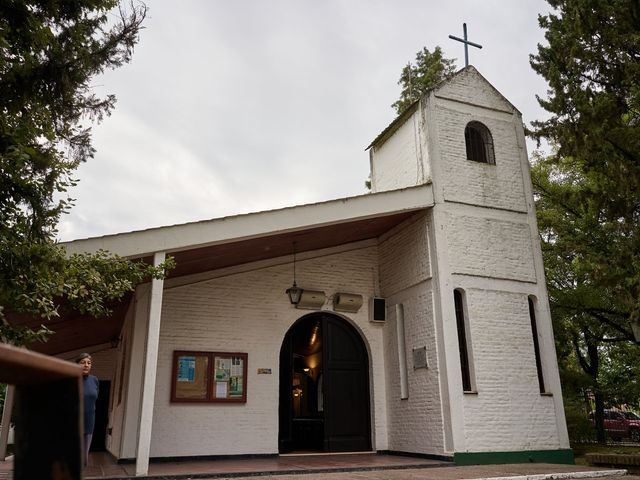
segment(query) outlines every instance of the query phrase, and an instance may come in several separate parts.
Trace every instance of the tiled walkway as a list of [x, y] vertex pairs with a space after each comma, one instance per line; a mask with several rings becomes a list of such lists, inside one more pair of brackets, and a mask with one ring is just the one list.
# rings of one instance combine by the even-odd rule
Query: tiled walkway
[[[550, 478], [592, 478], [630, 480], [640, 477], [619, 477], [620, 473], [605, 469], [572, 465], [530, 464], [498, 465], [455, 467], [449, 463], [419, 458], [370, 453], [366, 454], [285, 456], [266, 458], [223, 460], [191, 460], [176, 462], [151, 462], [148, 477], [135, 477], [135, 464], [117, 464], [108, 454], [92, 454], [90, 465], [84, 472], [85, 478], [98, 480], [144, 478], [158, 480], [201, 479], [214, 479], [233, 478], [237, 480], [259, 476], [263, 480], [451, 480], [490, 478], [502, 479], [515, 477], [519, 480]], [[0, 480], [12, 478], [11, 462], [0, 462]]]
[[[278, 474], [339, 472], [387, 469], [418, 468], [437, 467], [449, 463], [419, 458], [390, 455], [380, 455], [373, 453], [361, 454], [311, 455], [287, 455], [264, 458], [232, 459], [222, 460], [189, 460], [170, 462], [152, 462], [149, 467], [149, 478], [173, 478], [177, 479], [190, 478], [216, 478]], [[84, 472], [85, 479], [120, 479], [133, 478], [135, 474], [135, 464], [118, 464], [108, 453], [91, 453], [89, 465]], [[0, 462], [0, 480], [11, 479], [12, 461]]]
[[[390, 455], [380, 455], [373, 453], [364, 454], [318, 455], [286, 455], [274, 457], [262, 458], [207, 460], [191, 460], [171, 462], [152, 462], [149, 467], [149, 476], [160, 478], [164, 477], [185, 478], [207, 478], [231, 476], [302, 473], [313, 472], [318, 473], [363, 470], [438, 467], [450, 463], [419, 458]], [[127, 478], [135, 475], [135, 464], [117, 464], [106, 454], [94, 455], [85, 472], [86, 478]]]

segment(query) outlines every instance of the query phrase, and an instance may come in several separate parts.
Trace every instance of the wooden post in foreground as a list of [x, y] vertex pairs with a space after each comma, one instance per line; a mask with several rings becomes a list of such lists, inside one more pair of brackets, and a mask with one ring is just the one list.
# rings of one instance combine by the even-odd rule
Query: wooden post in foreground
[[15, 385], [14, 413], [16, 422], [15, 437], [14, 480], [52, 479], [78, 480], [82, 478], [82, 369], [78, 365], [55, 358], [0, 343], [0, 382]]

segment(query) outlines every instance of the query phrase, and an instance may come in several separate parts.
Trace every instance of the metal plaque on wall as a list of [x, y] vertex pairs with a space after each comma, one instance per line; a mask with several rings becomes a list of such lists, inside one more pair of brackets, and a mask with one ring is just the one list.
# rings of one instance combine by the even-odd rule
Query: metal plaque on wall
[[415, 348], [412, 350], [413, 356], [413, 369], [428, 368], [427, 355], [426, 346]]

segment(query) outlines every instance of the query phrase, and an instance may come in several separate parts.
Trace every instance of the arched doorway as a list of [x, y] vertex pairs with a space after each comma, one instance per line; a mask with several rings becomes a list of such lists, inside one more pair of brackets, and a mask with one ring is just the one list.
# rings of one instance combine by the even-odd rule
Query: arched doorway
[[285, 336], [280, 353], [279, 448], [280, 454], [295, 451], [321, 451], [326, 452], [367, 451], [371, 449], [370, 432], [370, 411], [368, 355], [363, 341], [358, 332], [344, 319], [326, 312], [318, 312], [301, 317], [290, 329]]

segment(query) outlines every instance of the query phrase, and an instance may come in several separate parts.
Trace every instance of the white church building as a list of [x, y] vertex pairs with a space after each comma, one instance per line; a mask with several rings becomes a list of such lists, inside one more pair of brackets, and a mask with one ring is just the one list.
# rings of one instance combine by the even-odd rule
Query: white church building
[[147, 472], [149, 458], [272, 455], [298, 451], [333, 452], [356, 451], [394, 452], [451, 460], [457, 464], [541, 461], [572, 464], [563, 406], [521, 113], [470, 65], [430, 91], [394, 121], [369, 145], [372, 193], [338, 200], [66, 242], [68, 253], [108, 250], [125, 257], [159, 263], [171, 255], [178, 265], [165, 279], [143, 284], [105, 320], [93, 322], [80, 339], [68, 332], [82, 324], [70, 318], [47, 347], [70, 359], [77, 350], [93, 352], [96, 374], [109, 385], [105, 414], [105, 448], [118, 459], [136, 462], [138, 475]]

